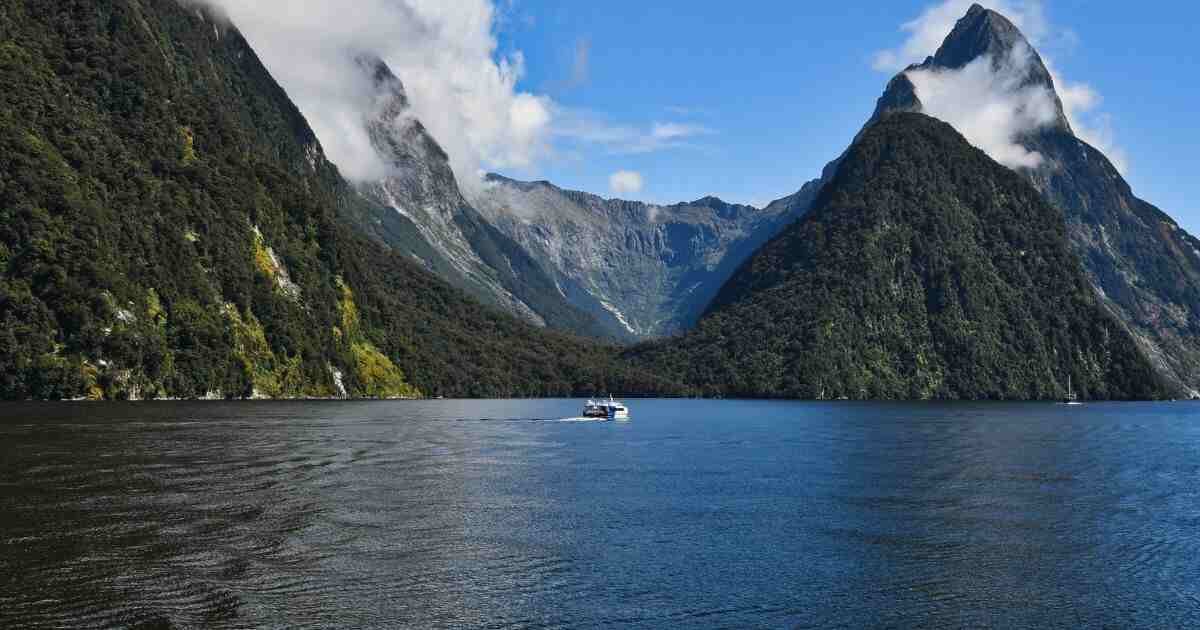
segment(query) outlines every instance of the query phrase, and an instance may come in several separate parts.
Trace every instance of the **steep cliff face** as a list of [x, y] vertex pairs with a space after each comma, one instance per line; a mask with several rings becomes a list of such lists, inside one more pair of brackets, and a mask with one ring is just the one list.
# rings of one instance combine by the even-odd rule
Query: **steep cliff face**
[[1004, 16], [975, 4], [959, 22], [934, 56], [896, 76], [879, 102], [876, 116], [893, 111], [925, 111], [919, 90], [911, 79], [913, 73], [956, 71], [982, 59], [1013, 79], [1006, 83], [1009, 91], [1038, 90], [1046, 94], [1051, 113], [1041, 124], [1016, 139], [1025, 150], [1040, 157], [1036, 164], [1017, 168], [1051, 202], [1064, 211], [1071, 245], [1083, 262], [1089, 280], [1108, 308], [1131, 330], [1160, 373], [1183, 392], [1196, 395], [1200, 389], [1200, 243], [1158, 208], [1138, 198], [1108, 157], [1076, 136], [1063, 110], [1051, 73], [1021, 32]]
[[358, 57], [359, 67], [370, 76], [377, 92], [376, 106], [365, 122], [374, 148], [389, 166], [389, 175], [384, 180], [359, 185], [364, 195], [383, 208], [360, 218], [361, 226], [390, 247], [414, 256], [454, 285], [533, 323], [583, 335], [602, 335], [602, 330], [588, 315], [568, 304], [544, 270], [514, 241], [491, 224], [465, 200], [446, 154], [413, 113], [404, 86], [381, 59], [367, 56]]
[[196, 5], [169, 0], [20, 0], [0, 8], [0, 171], [0, 398], [296, 397], [301, 396], [512, 396], [654, 389], [616, 364], [613, 350], [535, 328], [467, 297], [394, 250], [387, 249], [349, 224], [381, 209], [364, 201], [328, 161], [313, 131], [234, 26]]
[[1100, 304], [1069, 244], [1061, 211], [1044, 200], [1028, 182], [971, 146], [950, 126], [918, 113], [885, 114], [865, 129], [841, 161], [808, 213], [752, 256], [726, 284], [696, 328], [682, 337], [633, 348], [627, 356], [656, 373], [673, 376], [710, 395], [871, 399], [1053, 399], [1066, 394], [1068, 376], [1084, 398], [1152, 398], [1163, 394], [1158, 378], [1128, 332]]
[[613, 199], [558, 188], [546, 182], [521, 182], [493, 175], [474, 204], [492, 223], [531, 253], [553, 277], [565, 298], [606, 325], [610, 333], [633, 339], [672, 335], [690, 327], [734, 269], [781, 228], [807, 210], [812, 191], [806, 191], [762, 209], [726, 203], [711, 197], [688, 203], [663, 206]]

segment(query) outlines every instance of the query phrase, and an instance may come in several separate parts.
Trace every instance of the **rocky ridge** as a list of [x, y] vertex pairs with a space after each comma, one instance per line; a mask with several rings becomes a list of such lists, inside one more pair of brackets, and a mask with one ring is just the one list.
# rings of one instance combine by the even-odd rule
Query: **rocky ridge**
[[491, 174], [483, 191], [473, 203], [486, 218], [536, 258], [554, 279], [564, 297], [603, 323], [610, 332], [628, 339], [652, 338], [679, 333], [691, 327], [725, 280], [751, 254], [777, 232], [806, 211], [812, 195], [811, 189], [762, 209], [729, 203], [713, 197], [667, 206], [616, 199], [561, 189], [547, 182], [522, 182]]

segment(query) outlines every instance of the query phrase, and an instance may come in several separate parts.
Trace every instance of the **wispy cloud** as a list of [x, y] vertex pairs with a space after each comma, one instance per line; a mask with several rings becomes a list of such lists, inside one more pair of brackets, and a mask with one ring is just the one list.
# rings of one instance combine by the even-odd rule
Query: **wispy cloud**
[[374, 52], [386, 61], [406, 85], [414, 112], [446, 150], [460, 180], [468, 180], [484, 169], [526, 167], [551, 154], [549, 145], [553, 103], [549, 97], [519, 89], [526, 62], [520, 50], [501, 54], [495, 33], [508, 7], [486, 0], [356, 0], [352, 11], [336, 0], [308, 0], [299, 8], [294, 0], [205, 0], [223, 10], [244, 33], [275, 78], [281, 83], [312, 124], [332, 160], [352, 179], [373, 180], [386, 173], [387, 165], [371, 148], [362, 117], [373, 108], [375, 96], [369, 80], [354, 64], [355, 55]]
[[573, 49], [571, 71], [567, 86], [573, 88], [585, 85], [590, 80], [591, 64], [591, 40], [588, 38], [581, 38], [576, 40]]
[[1101, 110], [1102, 96], [1087, 83], [1070, 83], [1058, 72], [1049, 59], [1044, 59], [1054, 81], [1066, 115], [1076, 135], [1106, 155], [1121, 174], [1128, 174], [1129, 159], [1125, 150], [1117, 144], [1111, 115]]
[[699, 107], [694, 107], [675, 105], [664, 107], [664, 111], [675, 116], [682, 117], [690, 117], [706, 115], [710, 113], [707, 109]]
[[644, 187], [644, 178], [640, 173], [626, 170], [622, 170], [612, 174], [609, 179], [609, 187], [611, 192], [616, 195], [630, 195], [639, 193]]
[[[302, 110], [333, 160], [351, 180], [374, 180], [387, 174], [388, 165], [372, 148], [363, 119], [376, 105], [374, 87], [353, 61], [359, 53], [379, 55], [405, 84], [415, 117], [421, 120], [449, 155], [459, 182], [469, 189], [481, 180], [476, 176], [488, 170], [530, 170], [545, 161], [576, 153], [599, 150], [617, 154], [647, 153], [683, 147], [695, 137], [711, 133], [707, 128], [674, 121], [632, 124], [611, 124], [602, 116], [563, 106], [547, 95], [521, 88], [527, 62], [520, 50], [501, 52], [496, 33], [505, 27], [527, 26], [511, 0], [356, 0], [353, 12], [336, 0], [308, 0], [299, 8], [294, 0], [180, 0], [211, 5], [225, 13], [250, 41], [270, 71]], [[573, 44], [568, 86], [577, 87], [591, 80], [592, 42], [582, 37]]]
[[1040, 85], [1022, 86], [1034, 53], [1026, 46], [1017, 46], [1006, 59], [979, 58], [958, 71], [908, 71], [908, 77], [914, 86], [926, 113], [951, 124], [973, 144], [988, 153], [993, 159], [1012, 168], [1032, 168], [1041, 164], [1043, 156], [1025, 148], [1020, 141], [1021, 135], [1053, 124], [1057, 119], [1057, 105], [1050, 90]]
[[558, 138], [573, 143], [598, 147], [612, 154], [643, 154], [675, 149], [693, 147], [695, 138], [716, 134], [714, 130], [705, 126], [675, 121], [655, 122], [645, 125], [614, 124], [591, 112], [561, 108], [556, 111], [555, 126], [552, 133]]

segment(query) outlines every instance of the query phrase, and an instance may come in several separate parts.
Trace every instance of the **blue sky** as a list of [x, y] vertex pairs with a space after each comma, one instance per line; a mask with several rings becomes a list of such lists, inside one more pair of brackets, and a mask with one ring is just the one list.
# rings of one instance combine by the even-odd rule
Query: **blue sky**
[[[571, 125], [570, 133], [553, 141], [554, 153], [525, 169], [505, 169], [510, 176], [551, 180], [561, 186], [611, 196], [610, 177], [620, 170], [642, 175], [642, 189], [621, 196], [662, 203], [692, 200], [711, 193], [731, 201], [761, 204], [795, 191], [842, 151], [870, 113], [890, 74], [871, 69], [876, 52], [901, 45], [907, 36], [899, 29], [932, 3], [919, 1], [814, 3], [768, 0], [734, 5], [706, 0], [677, 3], [613, 0], [601, 3], [513, 0], [503, 6], [498, 32], [501, 55], [520, 50], [526, 65], [518, 88], [550, 97], [567, 114], [556, 116], [556, 126]], [[1157, 3], [1133, 13], [1127, 3], [1049, 0], [1041, 4], [1049, 29], [1039, 48], [1069, 82], [1086, 83], [1103, 98], [1095, 112], [1103, 115], [1128, 163], [1127, 176], [1136, 193], [1165, 210], [1193, 233], [1200, 232], [1200, 130], [1195, 121], [1200, 104], [1200, 60], [1195, 49], [1200, 10], [1194, 3]], [[578, 140], [593, 127], [613, 136]]]

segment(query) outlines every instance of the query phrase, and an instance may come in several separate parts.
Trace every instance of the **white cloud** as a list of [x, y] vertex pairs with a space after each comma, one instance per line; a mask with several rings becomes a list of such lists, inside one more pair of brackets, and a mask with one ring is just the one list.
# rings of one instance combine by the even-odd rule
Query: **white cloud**
[[[947, 0], [940, 4], [927, 7], [920, 16], [902, 25], [901, 30], [909, 35], [900, 47], [875, 52], [872, 66], [878, 71], [892, 73], [902, 70], [912, 63], [919, 63], [936, 52], [947, 36], [976, 0]], [[1034, 0], [996, 0], [988, 3], [988, 7], [1008, 17], [1026, 36], [1036, 46], [1045, 36], [1049, 30], [1040, 1]]]
[[630, 195], [639, 193], [644, 188], [644, 180], [641, 174], [633, 171], [622, 170], [612, 174], [609, 179], [609, 186], [612, 193], [618, 195]]
[[712, 131], [702, 126], [680, 123], [654, 123], [650, 137], [657, 140], [666, 142], [710, 133]]
[[977, 59], [960, 70], [920, 70], [907, 73], [927, 114], [951, 124], [973, 144], [986, 152], [995, 160], [1011, 168], [1036, 167], [1042, 162], [1042, 156], [1023, 147], [1019, 141], [1021, 135], [1054, 123], [1057, 118], [1057, 107], [1051, 90], [1037, 85], [1022, 87], [1033, 53], [1026, 45], [1013, 48], [1008, 59], [996, 61], [989, 57]]
[[[1018, 141], [1021, 134], [1036, 130], [1054, 121], [1054, 96], [1047, 88], [1020, 87], [1027, 67], [1034, 60], [1030, 50], [1021, 48], [997, 65], [979, 60], [957, 71], [915, 71], [908, 74], [927, 113], [952, 124], [970, 141], [987, 152], [996, 160], [1011, 167], [1036, 166], [1042, 157], [1025, 149]], [[1096, 110], [1102, 99], [1096, 90], [1087, 84], [1070, 82], [1056, 71], [1051, 60], [1043, 55], [1042, 59], [1051, 74], [1065, 114], [1077, 136], [1105, 153], [1122, 174], [1126, 171], [1128, 162], [1125, 152], [1116, 144], [1110, 116]], [[901, 46], [876, 53], [873, 65], [879, 71], [896, 71], [923, 60], [936, 52], [957, 21], [967, 12], [973, 0], [947, 0], [929, 7], [919, 16], [900, 28], [909, 35]], [[989, 6], [1009, 18], [1034, 45], [1051, 39], [1070, 49], [1078, 46], [1079, 36], [1071, 29], [1057, 29], [1046, 20], [1041, 3], [1036, 0], [994, 0]]]
[[1046, 64], [1052, 76], [1062, 103], [1064, 111], [1076, 135], [1081, 139], [1105, 154], [1121, 174], [1128, 174], [1128, 157], [1124, 149], [1117, 145], [1110, 115], [1098, 110], [1102, 98], [1097, 91], [1087, 84], [1067, 82], [1050, 63], [1047, 59]]
[[519, 90], [517, 85], [525, 69], [521, 52], [500, 55], [494, 31], [499, 15], [492, 0], [356, 0], [351, 7], [333, 0], [209, 0], [229, 15], [311, 123], [333, 161], [352, 179], [375, 179], [386, 173], [386, 167], [371, 147], [361, 119], [374, 103], [370, 84], [352, 60], [359, 53], [375, 53], [385, 60], [405, 84], [415, 113], [451, 156], [452, 164], [461, 181], [485, 168], [525, 168], [547, 153], [553, 103], [546, 97]]
[[671, 105], [664, 108], [665, 111], [674, 115], [687, 117], [691, 116], [706, 115], [711, 113], [707, 109], [698, 107], [693, 107], [677, 105]]
[[[547, 96], [520, 89], [526, 61], [520, 51], [500, 52], [495, 32], [503, 25], [532, 25], [516, 14], [512, 0], [355, 0], [352, 8], [337, 0], [182, 0], [213, 5], [231, 18], [309, 121], [333, 162], [352, 180], [375, 180], [387, 174], [388, 166], [372, 148], [362, 120], [377, 104], [371, 83], [354, 61], [357, 54], [374, 54], [385, 60], [405, 85], [414, 113], [449, 155], [460, 184], [469, 189], [480, 182], [477, 175], [486, 170], [530, 170], [546, 159], [557, 158], [573, 150], [598, 148], [615, 153], [646, 153], [684, 146], [689, 137], [709, 132], [701, 127], [671, 123], [632, 126], [605, 124], [600, 117], [560, 106]], [[591, 41], [581, 38], [573, 49], [572, 83], [580, 84], [590, 79]]]
[[612, 154], [624, 155], [631, 154], [642, 154], [689, 147], [696, 137], [714, 134], [714, 130], [704, 126], [677, 122], [655, 122], [647, 126], [638, 126], [612, 123], [591, 112], [558, 107], [555, 111], [554, 136], [568, 141], [602, 147]]
[[573, 88], [585, 85], [590, 79], [591, 40], [583, 37], [575, 41], [573, 52], [573, 57], [571, 71], [566, 87]]

